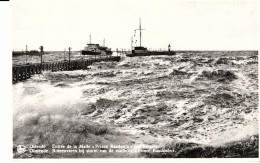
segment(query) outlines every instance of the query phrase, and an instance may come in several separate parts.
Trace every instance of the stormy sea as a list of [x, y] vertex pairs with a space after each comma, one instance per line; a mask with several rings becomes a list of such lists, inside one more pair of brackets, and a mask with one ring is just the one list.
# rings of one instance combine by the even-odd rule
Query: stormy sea
[[[151, 158], [197, 158], [229, 157], [233, 158], [244, 157], [258, 157], [259, 140], [258, 125], [258, 51], [179, 51], [173, 56], [156, 56], [128, 57], [122, 56], [120, 62], [105, 62], [95, 63], [86, 70], [52, 72], [48, 71], [33, 76], [25, 81], [13, 84], [13, 158]], [[63, 52], [57, 52], [43, 55], [45, 60], [64, 60]], [[23, 64], [25, 56], [13, 57], [13, 64]], [[38, 62], [37, 56], [28, 58], [28, 62]], [[73, 59], [83, 59], [80, 55], [75, 53], [71, 55]]]

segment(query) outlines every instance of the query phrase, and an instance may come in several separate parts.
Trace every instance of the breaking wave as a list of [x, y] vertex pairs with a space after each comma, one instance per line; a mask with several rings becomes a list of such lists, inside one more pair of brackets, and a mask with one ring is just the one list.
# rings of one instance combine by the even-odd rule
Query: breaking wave
[[[257, 54], [250, 52], [238, 52], [234, 54], [226, 52], [185, 52], [172, 56], [155, 56], [124, 58], [119, 62], [102, 62], [93, 64], [88, 70], [53, 72], [46, 71], [42, 74], [36, 75], [26, 81], [13, 85], [14, 127], [14, 144], [33, 143], [37, 144], [57, 142], [62, 143], [84, 143], [89, 142], [94, 143], [108, 143], [117, 140], [122, 143], [126, 142], [137, 145], [153, 143], [161, 146], [173, 142], [189, 142], [209, 145], [216, 144], [221, 144], [223, 140], [218, 139], [223, 136], [229, 142], [247, 137], [246, 132], [239, 132], [251, 126], [256, 126], [247, 133], [258, 134], [258, 69]], [[58, 139], [58, 135], [64, 135]], [[234, 134], [238, 135], [235, 139]]]

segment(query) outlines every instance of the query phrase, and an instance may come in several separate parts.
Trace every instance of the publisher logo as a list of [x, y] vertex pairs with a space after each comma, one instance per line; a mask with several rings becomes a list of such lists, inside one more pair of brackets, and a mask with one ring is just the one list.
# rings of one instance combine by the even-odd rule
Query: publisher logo
[[18, 153], [22, 153], [26, 152], [26, 147], [23, 145], [18, 145], [17, 147], [17, 151]]

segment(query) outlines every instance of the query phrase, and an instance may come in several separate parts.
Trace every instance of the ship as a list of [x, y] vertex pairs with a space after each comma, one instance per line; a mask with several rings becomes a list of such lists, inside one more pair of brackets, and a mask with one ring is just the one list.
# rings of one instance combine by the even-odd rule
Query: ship
[[173, 55], [177, 54], [175, 52], [170, 50], [171, 47], [169, 43], [168, 47], [168, 51], [149, 51], [146, 47], [142, 46], [142, 40], [141, 42], [142, 36], [142, 30], [146, 30], [144, 29], [142, 29], [141, 24], [141, 19], [139, 19], [139, 28], [134, 30], [134, 32], [139, 31], [139, 38], [140, 36], [139, 44], [141, 45], [133, 47], [133, 37], [131, 40], [132, 48], [131, 46], [132, 50], [131, 51], [126, 53], [126, 56], [130, 57], [141, 56], [160, 55]]
[[[102, 55], [112, 55], [112, 51], [111, 48], [106, 47], [104, 42], [103, 45], [104, 46], [100, 46], [101, 54]], [[104, 41], [105, 43], [105, 40]]]
[[[90, 37], [90, 43], [85, 46], [83, 50], [81, 50], [81, 54], [84, 55], [112, 55], [112, 53], [111, 48], [106, 47], [104, 42], [103, 46], [98, 45], [100, 44], [95, 44], [91, 43], [91, 34]], [[105, 40], [104, 41], [105, 43]]]

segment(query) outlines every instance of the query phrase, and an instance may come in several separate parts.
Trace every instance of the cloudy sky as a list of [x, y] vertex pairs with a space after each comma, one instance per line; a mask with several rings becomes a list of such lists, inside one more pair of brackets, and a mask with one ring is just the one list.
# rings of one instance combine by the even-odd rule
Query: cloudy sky
[[[165, 49], [170, 42], [172, 49], [179, 50], [257, 50], [257, 1], [239, 1], [189, 0], [16, 0], [12, 1], [11, 11], [12, 33], [12, 49], [18, 50], [25, 49], [25, 44], [30, 49], [38, 49], [40, 45], [44, 46], [45, 50], [62, 50], [71, 46], [73, 50], [81, 50], [89, 41], [89, 34], [91, 33], [93, 43], [103, 44], [104, 37], [107, 46], [112, 47], [112, 49], [120, 48], [131, 49], [131, 36], [134, 35], [134, 29], [138, 28], [139, 24], [139, 17], [142, 21], [143, 33], [142, 44], [148, 48], [157, 49]], [[133, 39], [139, 41], [138, 36]]]

